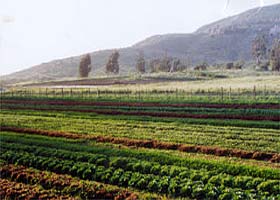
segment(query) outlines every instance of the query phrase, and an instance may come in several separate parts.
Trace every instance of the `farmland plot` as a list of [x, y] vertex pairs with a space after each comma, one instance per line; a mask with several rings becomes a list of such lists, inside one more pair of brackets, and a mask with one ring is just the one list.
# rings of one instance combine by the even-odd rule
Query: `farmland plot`
[[[145, 97], [136, 101], [125, 94], [122, 102], [111, 96], [80, 98], [61, 97], [46, 95], [26, 95], [2, 95], [0, 121], [1, 119], [1, 156], [1, 198], [13, 198], [20, 195], [32, 198], [89, 199], [155, 199], [178, 198], [201, 199], [275, 199], [280, 198], [280, 153], [279, 108], [276, 97], [264, 101], [248, 102], [244, 100], [236, 101], [207, 101], [208, 97], [203, 98], [198, 101], [194, 97], [188, 100], [175, 97], [169, 103], [166, 99], [161, 102], [159, 97], [154, 102]], [[30, 189], [30, 193], [25, 192]]]

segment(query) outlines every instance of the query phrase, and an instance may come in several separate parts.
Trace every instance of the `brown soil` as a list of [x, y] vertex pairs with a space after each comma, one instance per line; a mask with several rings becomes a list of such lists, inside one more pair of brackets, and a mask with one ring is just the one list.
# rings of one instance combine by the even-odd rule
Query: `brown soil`
[[106, 78], [101, 78], [99, 79], [89, 79], [79, 80], [59, 81], [53, 81], [42, 83], [38, 83], [26, 84], [23, 86], [29, 87], [56, 86], [98, 86], [115, 85], [119, 85], [138, 84], [143, 84], [156, 83], [170, 81], [177, 81], [179, 80], [161, 78], [153, 79], [149, 78], [140, 80], [126, 80], [122, 79]]

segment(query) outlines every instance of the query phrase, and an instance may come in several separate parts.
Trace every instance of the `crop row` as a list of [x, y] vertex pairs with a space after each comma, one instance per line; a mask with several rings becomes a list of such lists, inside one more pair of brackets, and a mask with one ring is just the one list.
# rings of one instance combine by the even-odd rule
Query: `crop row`
[[35, 199], [42, 199], [57, 200], [76, 199], [67, 195], [59, 195], [57, 194], [53, 191], [41, 189], [38, 185], [29, 185], [22, 183], [13, 182], [6, 179], [0, 178], [0, 183], [1, 187], [0, 192], [0, 199], [24, 199], [28, 200]]
[[262, 117], [269, 116], [273, 116], [275, 117], [280, 115], [280, 111], [275, 109], [231, 109], [223, 108], [219, 109], [213, 108], [179, 108], [157, 107], [132, 107], [120, 106], [122, 107], [114, 106], [87, 106], [73, 105], [69, 106], [59, 105], [51, 105], [43, 104], [39, 105], [33, 104], [24, 104], [2, 103], [2, 109], [14, 109], [12, 108], [18, 109], [22, 108], [23, 109], [28, 109], [32, 110], [33, 108], [54, 109], [65, 109], [69, 108], [77, 110], [109, 110], [131, 112], [141, 111], [142, 112], [152, 112], [169, 113], [173, 113], [201, 114], [205, 115], [205, 114], [209, 115], [209, 119], [213, 115], [219, 115], [224, 114], [232, 116], [244, 115], [253, 116], [251, 117], [258, 116]]
[[[116, 148], [105, 145], [98, 144], [94, 145], [87, 145], [83, 142], [79, 143], [77, 140], [72, 141], [68, 139], [29, 135], [25, 135], [19, 138], [17, 134], [1, 132], [2, 146], [16, 151], [22, 149], [34, 153], [37, 148], [39, 155], [49, 156], [58, 154], [60, 157], [69, 156], [68, 159], [77, 159], [77, 161], [91, 161], [95, 163], [99, 160], [98, 163], [102, 164], [105, 166], [110, 166], [109, 161], [110, 159], [114, 163], [113, 166], [122, 167], [127, 166], [129, 170], [135, 171], [140, 170], [144, 173], [153, 173], [157, 175], [160, 173], [161, 166], [165, 166], [162, 174], [164, 175], [168, 174], [173, 176], [167, 172], [182, 170], [187, 171], [191, 169], [196, 170], [216, 171], [218, 173], [225, 173], [233, 175], [241, 175], [259, 177], [272, 179], [280, 179], [280, 174], [279, 170], [257, 168], [244, 165], [234, 164], [229, 164], [206, 160], [191, 158], [171, 157], [162, 153], [154, 153], [147, 151], [144, 149], [140, 150]], [[47, 152], [42, 150], [43, 146], [47, 148]], [[132, 167], [137, 163], [137, 168]], [[167, 166], [175, 166], [171, 168]], [[116, 164], [120, 162], [120, 165]], [[154, 166], [154, 168], [150, 166]]]
[[26, 183], [34, 185], [38, 185], [42, 186], [45, 190], [54, 189], [61, 194], [65, 195], [69, 194], [76, 197], [78, 196], [82, 199], [116, 199], [114, 200], [123, 199], [137, 199], [137, 194], [130, 192], [126, 190], [90, 181], [83, 181], [79, 179], [66, 175], [52, 173], [44, 171], [37, 171], [33, 169], [27, 168], [23, 166], [6, 165], [1, 167], [0, 169], [1, 178], [9, 179], [9, 180], [22, 183]]
[[[88, 102], [66, 101], [68, 100], [63, 101], [59, 100], [60, 101], [38, 101], [30, 100], [32, 101], [20, 100], [2, 100], [2, 105], [6, 105], [29, 106], [51, 107], [56, 106], [64, 106], [68, 107], [69, 106], [77, 108], [92, 109], [92, 108], [99, 109], [118, 109], [128, 111], [134, 110], [151, 111], [179, 112], [198, 113], [198, 112], [207, 113], [215, 113], [217, 114], [221, 112], [225, 112], [235, 114], [254, 114], [267, 115], [265, 114], [272, 115], [278, 115], [279, 113], [278, 109], [264, 108], [258, 109], [260, 108], [246, 108], [241, 106], [242, 108], [225, 106], [225, 108], [221, 107], [217, 108], [219, 104], [207, 107], [208, 104], [205, 105], [201, 104], [196, 104], [195, 103], [193, 107], [192, 104], [187, 104], [184, 106], [178, 106], [178, 104], [172, 105], [174, 104], [163, 104], [161, 107], [161, 104], [156, 104], [156, 105], [144, 103], [144, 107], [141, 103], [116, 102]], [[249, 107], [253, 105], [249, 105]]]
[[56, 137], [62, 137], [74, 139], [84, 139], [93, 140], [99, 142], [107, 143], [109, 142], [115, 144], [120, 144], [128, 146], [134, 146], [138, 147], [151, 148], [173, 150], [177, 150], [185, 152], [199, 153], [210, 154], [218, 156], [227, 156], [244, 158], [248, 159], [263, 160], [267, 160], [273, 162], [280, 163], [280, 154], [276, 153], [254, 152], [235, 149], [229, 149], [221, 148], [206, 146], [184, 145], [184, 144], [162, 142], [153, 140], [140, 140], [124, 138], [119, 138], [107, 136], [99, 136], [79, 134], [67, 133], [60, 132], [39, 130], [33, 129], [22, 128], [10, 127], [0, 127], [2, 131], [11, 131], [19, 133], [25, 133], [42, 135]]
[[178, 118], [185, 118], [206, 119], [230, 119], [247, 120], [260, 121], [258, 120], [269, 121], [273, 121], [277, 122], [280, 121], [280, 117], [278, 116], [265, 116], [237, 115], [215, 114], [195, 114], [168, 112], [155, 112], [133, 111], [110, 110], [91, 109], [91, 110], [87, 109], [87, 110], [83, 109], [67, 108], [53, 108], [33, 107], [31, 108], [25, 107], [3, 106], [4, 109], [21, 110], [26, 110], [47, 111], [65, 111], [69, 112], [70, 111], [72, 112], [93, 113], [105, 115], [119, 115], [146, 116], [157, 117]]
[[234, 107], [238, 107], [240, 105], [244, 105], [247, 109], [251, 104], [255, 108], [277, 108], [279, 100], [279, 95], [275, 93], [274, 95], [258, 96], [245, 95], [229, 96], [219, 96], [215, 95], [213, 96], [205, 94], [185, 95], [180, 95], [164, 93], [160, 94], [152, 93], [142, 95], [138, 93], [134, 95], [120, 94], [115, 93], [102, 95], [90, 95], [86, 94], [78, 96], [57, 95], [55, 94], [48, 95], [28, 94], [24, 95], [18, 94], [14, 94], [2, 93], [2, 99], [13, 100], [15, 99], [20, 100], [40, 100], [53, 101], [62, 100], [90, 102], [116, 102], [139, 103], [140, 100], [143, 103], [148, 103], [152, 105], [159, 103], [163, 105], [167, 104], [169, 105], [171, 104], [177, 106], [177, 104], [184, 106], [190, 104], [197, 104], [199, 107], [201, 103], [202, 104], [212, 106], [212, 104], [221, 105], [229, 106], [227, 105], [234, 105]]
[[[36, 156], [53, 157], [65, 160], [71, 160], [77, 162], [85, 162], [93, 164], [97, 166], [111, 167], [116, 168], [121, 168], [126, 171], [138, 172], [144, 174], [152, 174], [156, 175], [174, 177], [180, 175], [181, 178], [190, 178], [190, 175], [199, 173], [206, 170], [200, 169], [202, 170], [194, 170], [190, 168], [174, 166], [170, 165], [161, 165], [157, 162], [141, 161], [133, 158], [121, 157], [114, 157], [108, 156], [101, 154], [92, 154], [81, 152], [76, 152], [65, 150], [58, 150], [54, 148], [49, 148], [43, 147], [22, 145], [22, 143], [20, 147], [15, 147], [15, 143], [8, 144], [6, 143], [1, 143], [2, 149], [3, 152], [7, 151], [26, 152], [34, 154]], [[215, 171], [207, 171], [207, 173], [212, 174], [218, 173]]]
[[178, 123], [191, 125], [195, 124], [204, 125], [218, 126], [220, 128], [224, 129], [225, 126], [233, 127], [256, 128], [262, 128], [275, 129], [279, 130], [280, 126], [278, 122], [270, 121], [262, 121], [242, 120], [238, 120], [234, 119], [230, 120], [210, 119], [181, 118], [164, 118], [147, 116], [119, 115], [118, 116], [114, 115], [98, 115], [94, 113], [87, 113], [64, 111], [57, 112], [51, 111], [22, 110], [19, 109], [15, 110], [8, 110], [2, 109], [2, 114], [8, 114], [13, 113], [19, 115], [31, 115], [43, 117], [46, 116], [53, 116], [55, 115], [65, 119], [65, 115], [70, 118], [79, 116], [79, 118], [87, 119], [92, 118], [97, 119], [106, 119], [123, 120], [132, 121], [151, 122], [155, 123], [156, 122], [174, 122]]
[[[84, 179], [95, 180], [112, 184], [117, 184], [123, 186], [128, 186], [139, 189], [174, 196], [215, 199], [226, 194], [228, 190], [237, 190], [243, 197], [239, 199], [248, 198], [254, 196], [276, 197], [279, 191], [280, 181], [276, 180], [270, 180], [266, 181], [250, 177], [233, 177], [222, 174], [214, 176], [210, 176], [202, 173], [192, 177], [191, 179], [187, 178], [181, 178], [180, 176], [173, 178], [166, 176], [158, 176], [147, 174], [142, 174], [137, 172], [125, 171], [120, 168], [98, 166], [88, 163], [74, 162], [70, 160], [64, 160], [39, 156], [35, 156], [31, 154], [7, 151], [0, 157], [11, 163], [16, 163], [40, 169], [46, 169], [50, 171], [54, 171], [60, 173], [67, 173]], [[217, 192], [213, 194], [213, 190]], [[219, 180], [222, 178], [223, 176], [223, 180]]]
[[155, 140], [163, 142], [168, 142], [195, 145], [212, 146], [226, 148], [236, 148], [249, 151], [274, 152], [280, 152], [279, 142], [280, 144], [279, 130], [263, 129], [227, 126], [202, 126], [175, 121], [154, 121], [147, 119], [142, 121], [139, 119], [130, 119], [109, 116], [95, 116], [73, 113], [38, 112], [15, 112], [3, 111], [0, 115], [2, 126], [6, 126], [22, 128], [27, 128], [52, 131], [57, 130], [67, 132], [100, 136], [107, 136], [134, 139], [151, 140]]

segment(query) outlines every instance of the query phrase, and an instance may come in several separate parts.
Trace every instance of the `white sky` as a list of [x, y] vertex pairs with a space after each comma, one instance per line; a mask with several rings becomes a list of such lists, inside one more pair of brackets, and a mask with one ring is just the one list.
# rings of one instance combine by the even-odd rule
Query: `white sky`
[[2, 75], [17, 71], [38, 64], [60, 58], [72, 56], [103, 49], [110, 48], [116, 48], [129, 46], [152, 35], [170, 33], [189, 33], [194, 31], [201, 26], [225, 17], [242, 12], [248, 9], [262, 5], [268, 5], [276, 3], [280, 3], [280, 0], [180, 0], [0, 0], [0, 74]]

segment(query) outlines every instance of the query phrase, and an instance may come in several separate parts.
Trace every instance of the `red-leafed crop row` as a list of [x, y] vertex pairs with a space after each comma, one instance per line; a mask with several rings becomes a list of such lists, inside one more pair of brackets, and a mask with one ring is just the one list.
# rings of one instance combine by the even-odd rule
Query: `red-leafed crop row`
[[84, 199], [116, 199], [114, 200], [123, 199], [137, 199], [137, 195], [129, 191], [106, 185], [94, 182], [86, 181], [82, 181], [76, 178], [72, 178], [71, 176], [65, 175], [58, 175], [58, 174], [41, 171], [36, 171], [32, 169], [27, 168], [23, 166], [5, 165], [0, 168], [1, 178], [7, 178], [17, 182], [26, 183], [37, 184], [41, 185], [45, 189], [54, 189], [64, 194], [70, 194], [73, 196], [78, 196]]
[[133, 111], [127, 112], [127, 111], [105, 110], [92, 109], [90, 110], [75, 109], [69, 108], [65, 109], [57, 108], [19, 108], [7, 106], [4, 107], [9, 109], [16, 110], [27, 110], [48, 111], [71, 111], [75, 112], [92, 113], [108, 115], [122, 115], [143, 116], [159, 117], [178, 118], [185, 118], [206, 119], [231, 119], [248, 120], [252, 120], [256, 121], [260, 120], [273, 121], [280, 121], [280, 116], [253, 116], [235, 115], [231, 115], [215, 114], [211, 115], [205, 114], [188, 114], [184, 113], [162, 112], [153, 112]]
[[207, 146], [186, 145], [184, 144], [170, 143], [152, 140], [142, 140], [123, 138], [119, 138], [107, 136], [100, 136], [77, 134], [69, 133], [53, 131], [49, 131], [33, 129], [26, 128], [6, 127], [1, 126], [1, 131], [13, 131], [19, 133], [25, 133], [42, 135], [54, 137], [62, 137], [74, 139], [87, 139], [94, 140], [98, 142], [105, 142], [103, 143], [109, 142], [115, 144], [120, 144], [128, 146], [132, 146], [148, 148], [164, 149], [173, 150], [177, 150], [185, 152], [194, 152], [214, 155], [219, 156], [229, 156], [250, 159], [261, 160], [273, 162], [280, 163], [280, 154], [278, 153], [257, 152], [247, 151], [236, 149], [230, 149]]
[[219, 104], [215, 103], [211, 104], [203, 103], [180, 103], [176, 104], [172, 103], [168, 104], [164, 103], [140, 102], [96, 102], [74, 101], [68, 101], [70, 100], [65, 101], [57, 100], [58, 101], [52, 100], [39, 100], [41, 101], [35, 100], [2, 100], [3, 103], [25, 104], [35, 104], [42, 105], [40, 104], [55, 105], [66, 105], [64, 106], [70, 105], [68, 106], [75, 105], [96, 106], [124, 106], [145, 107], [180, 107], [213, 108], [223, 108], [244, 109], [280, 109], [280, 105], [278, 104]]
[[48, 199], [53, 200], [72, 199], [76, 199], [66, 195], [62, 196], [56, 194], [51, 191], [41, 189], [41, 188], [36, 185], [28, 185], [21, 183], [13, 182], [6, 179], [1, 178], [0, 181], [1, 188], [0, 191], [0, 199], [23, 199], [27, 200], [32, 199]]

